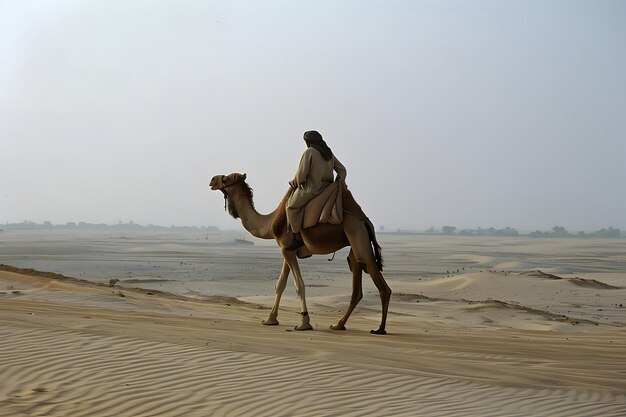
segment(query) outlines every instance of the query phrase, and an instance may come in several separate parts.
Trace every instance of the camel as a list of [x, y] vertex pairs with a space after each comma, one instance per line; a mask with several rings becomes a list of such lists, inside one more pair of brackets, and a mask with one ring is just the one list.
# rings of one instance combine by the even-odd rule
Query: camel
[[[372, 334], [384, 335], [389, 304], [392, 292], [382, 274], [382, 260], [381, 249], [377, 242], [373, 225], [365, 215], [344, 184], [343, 197], [344, 219], [342, 224], [321, 224], [302, 230], [301, 235], [309, 254], [330, 254], [347, 246], [351, 247], [347, 260], [352, 274], [352, 293], [349, 306], [346, 312], [336, 325], [329, 326], [334, 330], [346, 330], [345, 324], [356, 306], [362, 298], [362, 276], [363, 270], [370, 275], [379, 292], [382, 306], [382, 318], [378, 330], [370, 330]], [[275, 287], [275, 300], [267, 320], [262, 321], [263, 325], [278, 325], [278, 311], [280, 302], [289, 274], [293, 271], [296, 293], [300, 300], [302, 321], [294, 330], [312, 330], [310, 319], [306, 304], [304, 280], [299, 268], [297, 251], [286, 249], [284, 236], [288, 233], [286, 214], [286, 202], [293, 189], [289, 190], [276, 209], [268, 214], [261, 214], [256, 211], [253, 201], [253, 192], [246, 182], [246, 174], [234, 173], [228, 175], [215, 175], [209, 183], [210, 189], [222, 191], [230, 215], [235, 219], [239, 218], [246, 230], [256, 237], [264, 239], [275, 239], [281, 249], [283, 257], [282, 269]]]

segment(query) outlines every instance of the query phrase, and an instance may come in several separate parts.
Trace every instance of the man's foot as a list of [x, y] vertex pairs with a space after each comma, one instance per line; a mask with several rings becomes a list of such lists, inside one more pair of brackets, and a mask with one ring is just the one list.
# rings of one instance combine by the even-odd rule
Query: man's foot
[[305, 245], [304, 245], [297, 249], [297, 250], [296, 254], [298, 258], [303, 259], [304, 259], [308, 258], [312, 256], [312, 254]]
[[304, 246], [304, 243], [301, 238], [300, 233], [292, 233], [292, 239], [289, 245], [288, 245], [283, 249], [290, 251], [294, 251], [298, 249], [303, 246]]

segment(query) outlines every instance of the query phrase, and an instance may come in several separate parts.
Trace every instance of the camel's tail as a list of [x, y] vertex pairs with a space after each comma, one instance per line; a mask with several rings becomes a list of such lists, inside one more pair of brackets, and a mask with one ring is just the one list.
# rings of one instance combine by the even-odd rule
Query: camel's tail
[[382, 248], [378, 243], [376, 238], [374, 226], [368, 218], [366, 218], [365, 221], [366, 228], [374, 251], [375, 260], [379, 271], [382, 272], [383, 270], [383, 263]]

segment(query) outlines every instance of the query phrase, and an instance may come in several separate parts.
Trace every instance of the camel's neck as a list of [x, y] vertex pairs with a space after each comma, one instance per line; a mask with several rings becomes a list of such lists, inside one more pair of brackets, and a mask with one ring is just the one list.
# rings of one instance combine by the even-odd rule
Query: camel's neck
[[229, 209], [232, 215], [240, 218], [245, 229], [250, 232], [253, 236], [264, 239], [274, 239], [272, 228], [272, 224], [276, 210], [270, 214], [264, 215], [257, 212], [253, 205], [251, 195], [242, 188], [236, 187], [233, 191], [230, 190], [228, 198]]

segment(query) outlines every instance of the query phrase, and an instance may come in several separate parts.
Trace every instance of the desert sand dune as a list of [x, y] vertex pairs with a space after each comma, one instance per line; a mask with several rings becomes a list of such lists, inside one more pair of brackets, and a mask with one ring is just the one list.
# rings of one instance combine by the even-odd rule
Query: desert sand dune
[[[285, 325], [270, 328], [258, 325], [265, 314], [261, 305], [224, 298], [203, 301], [151, 293], [146, 290], [120, 289], [28, 271], [25, 275], [17, 272], [0, 272], [3, 287], [20, 288], [0, 294], [0, 375], [0, 416], [62, 415], [67, 416], [266, 416], [453, 415], [622, 416], [626, 393], [623, 377], [626, 367], [624, 328], [587, 325], [588, 332], [540, 331], [500, 327], [474, 328], [453, 319], [459, 303], [429, 300], [425, 297], [399, 296], [390, 319], [394, 332], [386, 337], [369, 336], [368, 330], [377, 319], [374, 296], [367, 296], [361, 314], [354, 318], [347, 332], [326, 331], [326, 324], [334, 321], [337, 311], [318, 300], [312, 311], [320, 325], [312, 332], [293, 332], [290, 324], [297, 323], [297, 308], [282, 313]], [[490, 280], [481, 273], [428, 284], [444, 295]], [[494, 304], [464, 307], [468, 316], [490, 307], [497, 315], [514, 314], [508, 321], [523, 321], [526, 312]], [[414, 306], [426, 311], [415, 312]]]
[[[18, 264], [50, 265], [67, 276], [5, 266], [0, 271], [0, 416], [365, 416], [623, 416], [626, 399], [626, 291], [625, 258], [613, 255], [623, 241], [496, 239], [383, 236], [390, 286], [394, 289], [386, 337], [368, 334], [380, 317], [380, 302], [374, 286], [364, 276], [364, 298], [342, 332], [329, 329], [349, 304], [350, 280], [341, 252], [333, 263], [319, 257], [303, 263], [313, 332], [295, 332], [292, 327], [300, 322], [297, 297], [287, 291], [279, 314], [280, 326], [261, 326], [272, 303], [277, 254], [272, 246], [239, 247], [190, 245], [182, 236], [175, 245], [145, 236], [113, 242], [83, 235], [76, 244], [68, 236], [37, 237], [34, 247], [22, 236], [8, 235], [0, 261], [15, 260]], [[58, 248], [48, 253], [46, 245]]]

